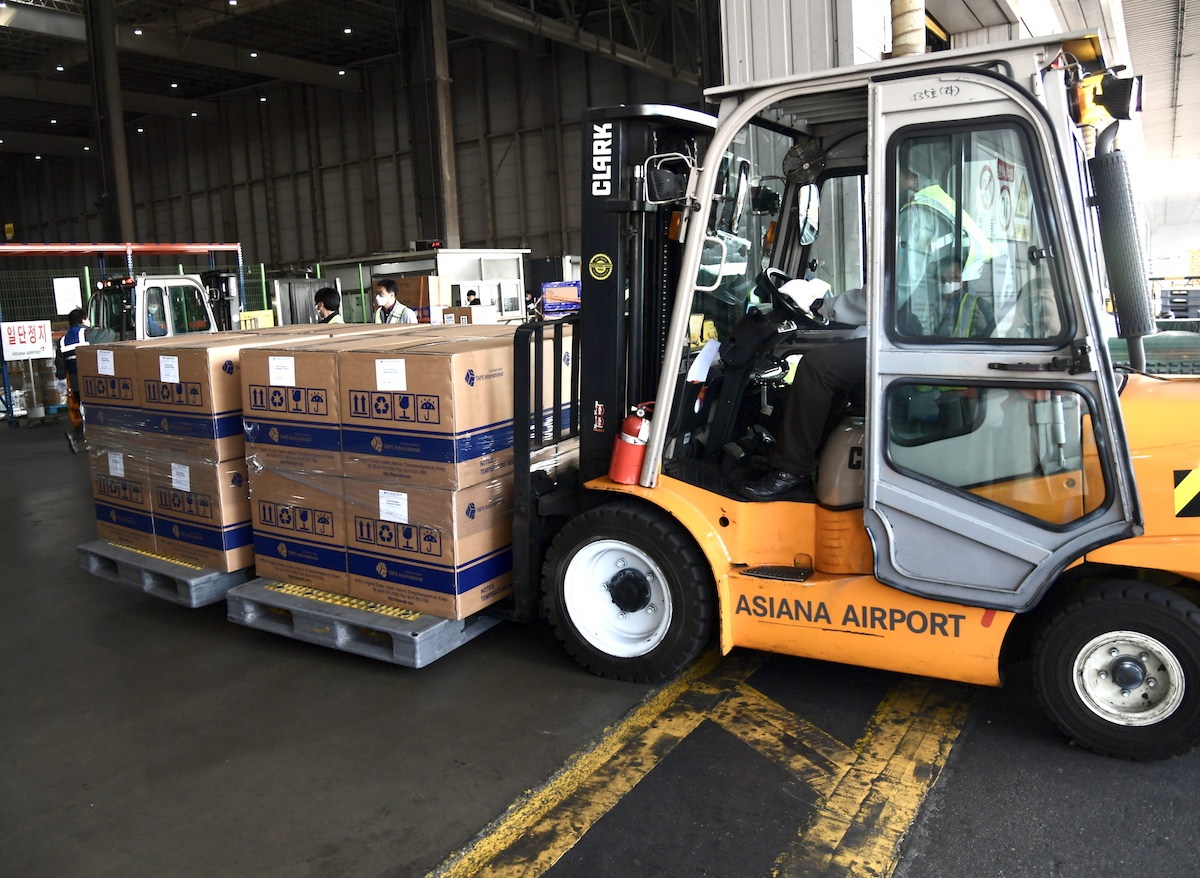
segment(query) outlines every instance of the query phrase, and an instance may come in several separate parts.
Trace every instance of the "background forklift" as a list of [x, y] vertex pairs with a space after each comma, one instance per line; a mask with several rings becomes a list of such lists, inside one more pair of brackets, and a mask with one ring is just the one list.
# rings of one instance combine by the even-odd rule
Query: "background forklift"
[[[1187, 750], [1200, 735], [1200, 438], [1200, 380], [1142, 375], [1141, 338], [1155, 332], [1128, 179], [1110, 123], [1089, 161], [1078, 122], [1100, 106], [1119, 118], [1136, 108], [1136, 81], [1106, 74], [1093, 37], [1073, 35], [918, 56], [709, 93], [721, 120], [673, 107], [624, 107], [588, 115], [584, 151], [583, 310], [568, 341], [559, 323], [525, 326], [517, 340], [517, 429], [517, 504], [514, 617], [547, 616], [565, 647], [592, 672], [624, 679], [653, 681], [681, 669], [717, 634], [723, 652], [736, 646], [998, 686], [1005, 663], [1032, 655], [1035, 685], [1050, 716], [1074, 741], [1105, 754], [1157, 759]], [[737, 481], [770, 444], [795, 356], [844, 339], [852, 328], [826, 325], [779, 291], [794, 277], [838, 292], [864, 285], [870, 300], [866, 390], [837, 411], [820, 463], [816, 502], [745, 502]], [[959, 261], [965, 286], [987, 303], [995, 320], [986, 337], [943, 337], [933, 329], [938, 303], [931, 272], [948, 257]], [[904, 247], [905, 173], [912, 170], [945, 228], [919, 260]], [[527, 454], [577, 433], [580, 471], [557, 482], [529, 473]], [[1105, 345], [1099, 240], [1132, 369], [1115, 372]], [[577, 382], [541, 399], [544, 337], [558, 358], [572, 358]], [[608, 477], [616, 442], [624, 465], [630, 439], [646, 453], [630, 485]], [[721, 361], [706, 366], [705, 335], [718, 335]], [[556, 424], [532, 416], [551, 407], [567, 414]]]

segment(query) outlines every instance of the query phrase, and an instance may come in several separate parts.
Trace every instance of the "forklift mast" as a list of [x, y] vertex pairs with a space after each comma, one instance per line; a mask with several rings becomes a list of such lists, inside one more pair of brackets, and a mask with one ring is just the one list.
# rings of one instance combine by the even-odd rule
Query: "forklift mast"
[[664, 105], [632, 105], [590, 110], [585, 129], [582, 211], [581, 310], [578, 331], [581, 337], [581, 380], [580, 483], [607, 473], [614, 441], [631, 406], [653, 399], [664, 355], [682, 248], [671, 236], [672, 216], [687, 175], [686, 159], [696, 161], [705, 139], [716, 127], [716, 118], [697, 111]]
[[[717, 119], [694, 110], [662, 105], [641, 105], [591, 110], [587, 117], [582, 174], [582, 257], [581, 309], [579, 315], [559, 320], [524, 324], [516, 332], [514, 370], [514, 597], [507, 616], [522, 620], [537, 618], [542, 562], [547, 545], [562, 524], [583, 509], [583, 483], [608, 471], [613, 445], [628, 408], [653, 397], [662, 364], [682, 249], [673, 230], [685, 184]], [[579, 470], [552, 479], [531, 466], [539, 450], [579, 437]]]

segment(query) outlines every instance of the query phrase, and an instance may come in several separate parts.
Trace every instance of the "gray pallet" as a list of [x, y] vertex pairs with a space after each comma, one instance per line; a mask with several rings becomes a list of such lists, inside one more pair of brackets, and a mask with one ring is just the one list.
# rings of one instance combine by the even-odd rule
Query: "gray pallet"
[[229, 621], [320, 645], [413, 668], [424, 667], [499, 623], [499, 619], [479, 614], [457, 621], [422, 614], [413, 619], [403, 619], [377, 612], [272, 590], [273, 581], [259, 578], [235, 587], [226, 594]]
[[231, 588], [247, 581], [252, 575], [252, 568], [226, 573], [207, 568], [196, 568], [153, 555], [146, 554], [102, 540], [97, 540], [78, 546], [80, 568], [99, 577], [128, 585], [145, 593], [193, 608], [214, 604], [222, 600]]

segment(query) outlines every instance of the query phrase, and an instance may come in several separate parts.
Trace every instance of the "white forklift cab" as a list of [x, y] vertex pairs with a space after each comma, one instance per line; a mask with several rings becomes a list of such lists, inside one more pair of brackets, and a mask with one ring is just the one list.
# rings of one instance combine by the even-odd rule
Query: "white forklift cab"
[[199, 277], [194, 275], [140, 275], [135, 277], [112, 278], [98, 282], [96, 291], [88, 304], [88, 315], [92, 326], [110, 328], [119, 340], [139, 340], [199, 333], [213, 333], [219, 329], [211, 307], [209, 293]]

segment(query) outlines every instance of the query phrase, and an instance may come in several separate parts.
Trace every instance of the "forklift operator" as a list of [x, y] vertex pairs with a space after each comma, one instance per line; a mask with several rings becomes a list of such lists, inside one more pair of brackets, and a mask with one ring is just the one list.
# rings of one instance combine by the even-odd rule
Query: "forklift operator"
[[[785, 401], [780, 436], [766, 457], [773, 470], [753, 480], [743, 481], [739, 488], [745, 498], [759, 502], [778, 499], [814, 501], [814, 479], [817, 457], [837, 393], [866, 390], [866, 292], [861, 288], [818, 299], [811, 292], [798, 298], [814, 302], [808, 309], [822, 320], [857, 327], [849, 340], [818, 347], [802, 355]], [[898, 173], [897, 224], [897, 283], [899, 300], [903, 303], [896, 315], [896, 328], [901, 336], [988, 337], [996, 330], [989, 303], [962, 287], [963, 261], [957, 256], [952, 231], [955, 208], [953, 200], [935, 185], [919, 189], [919, 176], [903, 165]], [[961, 220], [969, 233], [967, 265], [990, 259], [991, 242], [974, 231], [979, 227], [964, 213]], [[915, 302], [936, 302], [936, 313], [929, 329], [923, 329], [912, 307]], [[785, 294], [807, 290], [808, 281], [790, 281], [779, 288]]]
[[[815, 500], [813, 475], [816, 465], [816, 457], [836, 395], [840, 392], [862, 391], [866, 383], [866, 335], [867, 297], [864, 289], [857, 288], [813, 301], [808, 310], [827, 321], [857, 327], [848, 340], [815, 348], [801, 357], [785, 402], [780, 436], [766, 457], [773, 470], [753, 481], [742, 482], [741, 493], [748, 499], [758, 501], [781, 499], [808, 501]], [[793, 279], [782, 286], [779, 291], [804, 305], [802, 292], [813, 282]]]

